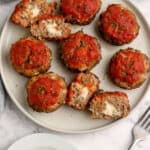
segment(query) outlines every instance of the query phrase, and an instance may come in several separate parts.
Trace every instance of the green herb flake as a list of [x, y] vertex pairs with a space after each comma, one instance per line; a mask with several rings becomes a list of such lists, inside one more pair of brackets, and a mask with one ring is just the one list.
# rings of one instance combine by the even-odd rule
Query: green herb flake
[[123, 75], [121, 76], [125, 76], [128, 75], [124, 72], [120, 73]]
[[29, 61], [29, 64], [32, 65], [33, 64], [32, 61]]
[[80, 47], [81, 47], [85, 46], [84, 42], [80, 41]]
[[117, 23], [113, 23], [112, 26], [114, 28], [118, 28], [118, 24]]

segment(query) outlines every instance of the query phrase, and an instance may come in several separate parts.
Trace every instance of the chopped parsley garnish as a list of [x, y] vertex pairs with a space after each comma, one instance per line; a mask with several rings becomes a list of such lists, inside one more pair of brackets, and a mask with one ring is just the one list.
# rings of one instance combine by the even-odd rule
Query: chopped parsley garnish
[[114, 28], [118, 28], [118, 24], [117, 23], [113, 23], [112, 26]]

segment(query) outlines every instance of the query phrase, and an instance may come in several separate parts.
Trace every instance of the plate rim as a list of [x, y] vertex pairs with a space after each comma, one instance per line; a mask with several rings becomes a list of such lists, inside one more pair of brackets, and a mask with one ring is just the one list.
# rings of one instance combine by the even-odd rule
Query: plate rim
[[12, 149], [14, 145], [19, 144], [17, 143], [21, 142], [26, 139], [33, 137], [33, 138], [39, 136], [37, 137], [41, 136], [39, 137], [44, 136], [50, 136], [48, 137], [53, 138], [60, 141], [65, 144], [67, 144], [67, 145], [72, 147], [74, 150], [79, 150], [77, 148], [73, 143], [69, 142], [68, 142], [61, 137], [57, 135], [49, 133], [43, 133], [45, 132], [41, 133], [34, 133], [27, 135], [24, 136], [20, 138], [10, 145], [7, 149], [7, 150], [11, 150]]
[[[145, 96], [150, 89], [150, 84], [147, 83], [144, 94], [141, 97], [141, 99], [134, 107], [130, 112], [130, 115], [129, 113], [128, 117], [120, 119], [107, 125], [100, 127], [94, 128], [94, 129], [76, 130], [71, 130], [61, 129], [53, 127], [50, 127], [46, 126], [35, 118], [29, 113], [18, 103], [16, 99], [10, 91], [8, 87], [6, 82], [5, 77], [2, 70], [3, 70], [2, 64], [0, 62], [0, 73], [2, 80], [4, 84], [5, 90], [6, 88], [7, 93], [12, 101], [14, 102], [17, 107], [25, 116], [38, 125], [47, 129], [50, 130], [57, 132], [65, 133], [70, 134], [82, 134], [94, 132], [98, 131], [102, 131], [103, 130], [111, 127], [117, 124], [122, 121], [123, 121], [127, 118], [133, 114], [136, 109], [142, 102]], [[145, 18], [143, 14], [140, 10], [136, 3], [130, 0], [123, 0], [123, 1], [131, 6], [140, 16], [144, 22], [147, 27], [147, 28], [149, 31], [150, 34], [150, 27], [148, 22]], [[7, 24], [8, 24], [11, 15], [11, 11], [10, 14], [7, 19], [3, 27], [0, 37], [0, 51], [2, 48], [1, 44], [5, 30]], [[147, 82], [150, 82], [150, 79], [148, 79], [149, 81]]]

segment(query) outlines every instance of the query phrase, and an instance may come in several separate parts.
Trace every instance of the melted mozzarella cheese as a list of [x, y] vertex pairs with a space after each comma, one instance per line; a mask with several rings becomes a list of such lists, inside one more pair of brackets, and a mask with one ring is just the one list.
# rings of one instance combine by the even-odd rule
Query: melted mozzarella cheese
[[114, 106], [110, 103], [106, 101], [105, 102], [105, 109], [101, 112], [106, 115], [112, 116], [116, 115], [114, 116], [118, 115], [116, 116], [120, 115], [119, 116], [121, 115], [119, 111], [116, 111], [118, 110], [114, 107], [116, 106]]
[[40, 9], [35, 5], [29, 4], [31, 5], [28, 5], [27, 11], [30, 12], [31, 12], [33, 18], [34, 17], [35, 17], [39, 15], [40, 11]]
[[62, 31], [57, 29], [58, 25], [54, 22], [52, 23], [48, 23], [46, 26], [48, 32], [50, 36], [61, 36], [62, 35]]
[[32, 16], [35, 17], [39, 15], [40, 11], [41, 10], [37, 7], [34, 7], [32, 10]]
[[84, 99], [86, 99], [88, 95], [89, 91], [87, 87], [84, 87], [83, 89], [82, 87], [81, 94], [80, 96]]

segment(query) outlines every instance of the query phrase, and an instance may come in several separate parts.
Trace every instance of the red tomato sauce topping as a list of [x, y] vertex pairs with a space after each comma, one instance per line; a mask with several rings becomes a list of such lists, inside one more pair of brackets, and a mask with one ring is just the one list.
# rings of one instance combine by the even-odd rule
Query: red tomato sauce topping
[[29, 0], [22, 0], [22, 3], [20, 3], [16, 6], [15, 11], [15, 12], [20, 11], [24, 8], [24, 6], [28, 4], [29, 2]]
[[30, 0], [22, 0], [23, 4], [26, 4], [30, 2]]
[[128, 98], [127, 94], [122, 92], [114, 91], [116, 92], [107, 92], [98, 94], [98, 97], [102, 99], [106, 99], [108, 95], [109, 96], [111, 97], [112, 96], [116, 96], [114, 97], [118, 96]]
[[119, 5], [112, 5], [108, 7], [107, 11], [102, 14], [101, 19], [101, 25], [103, 29], [104, 32], [111, 36], [118, 41], [124, 42], [132, 40], [136, 36], [138, 28], [138, 23], [137, 25], [136, 17], [128, 10], [123, 8]]
[[100, 51], [97, 44], [96, 43], [94, 38], [86, 34], [81, 33], [83, 32], [78, 32], [76, 33], [71, 35], [64, 43], [64, 47], [63, 53], [64, 61], [68, 63], [67, 64], [71, 65], [73, 68], [85, 66], [85, 65], [88, 66], [93, 65], [93, 60], [95, 63], [95, 61], [100, 59]]
[[11, 59], [13, 63], [17, 66], [24, 66], [25, 69], [33, 69], [39, 67], [40, 67], [46, 63], [47, 61], [47, 56], [46, 47], [42, 41], [25, 40], [21, 40], [23, 41], [20, 41], [13, 45], [11, 51]]
[[98, 5], [98, 1], [96, 0], [62, 0], [62, 3], [61, 8], [66, 15], [72, 14], [71, 15], [74, 17], [81, 20], [83, 19], [83, 20], [88, 18], [95, 14], [97, 12], [98, 8], [97, 9]]
[[113, 62], [110, 67], [110, 71], [112, 78], [115, 78], [125, 82], [131, 83], [131, 84], [137, 81], [138, 79], [139, 81], [139, 74], [144, 73], [145, 71], [144, 59], [143, 55], [139, 54], [139, 52], [135, 52], [128, 50], [124, 51], [120, 51], [122, 52], [118, 55], [114, 57]]
[[45, 109], [50, 106], [53, 105], [57, 102], [60, 92], [61, 88], [60, 86], [57, 82], [57, 80], [53, 80], [48, 78], [49, 77], [42, 77], [44, 78], [39, 78], [38, 80], [33, 83], [28, 91], [29, 97], [29, 103], [32, 105], [40, 105], [40, 107], [44, 109], [45, 107]]
[[67, 97], [66, 102], [69, 103], [72, 99], [74, 95], [74, 91], [69, 87], [69, 89], [67, 93]]

